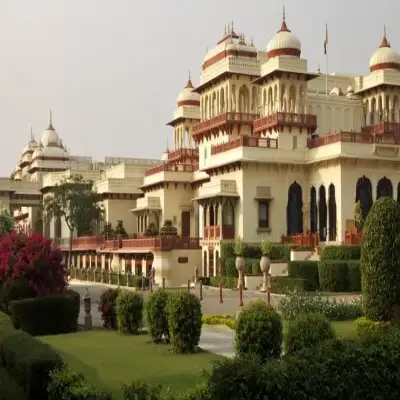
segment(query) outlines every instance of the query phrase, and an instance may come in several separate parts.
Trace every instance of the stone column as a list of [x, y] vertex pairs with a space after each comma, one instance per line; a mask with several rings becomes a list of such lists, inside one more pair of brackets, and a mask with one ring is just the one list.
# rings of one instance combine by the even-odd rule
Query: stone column
[[219, 203], [218, 210], [218, 221], [220, 228], [220, 238], [222, 241], [223, 237], [223, 230], [222, 232], [223, 224], [222, 218], [223, 204], [224, 202], [222, 198], [221, 199]]
[[122, 257], [121, 262], [121, 272], [124, 273], [126, 272], [126, 258], [124, 257]]
[[102, 270], [105, 270], [105, 254], [102, 254], [101, 257], [101, 266]]

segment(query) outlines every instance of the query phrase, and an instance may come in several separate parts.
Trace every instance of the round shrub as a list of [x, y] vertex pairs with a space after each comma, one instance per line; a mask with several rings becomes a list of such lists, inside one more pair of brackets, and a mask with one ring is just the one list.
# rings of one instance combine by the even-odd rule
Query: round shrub
[[328, 319], [323, 314], [315, 313], [310, 313], [308, 314], [300, 314], [293, 320], [289, 322], [288, 331], [286, 341], [286, 351], [288, 354], [292, 354], [301, 350], [315, 346], [324, 341], [335, 338], [335, 333]]
[[129, 334], [138, 334], [143, 325], [143, 296], [137, 293], [129, 291], [121, 291], [116, 300], [116, 306], [117, 328], [120, 333]]
[[255, 355], [259, 357], [263, 360], [279, 357], [281, 353], [282, 339], [282, 323], [281, 318], [277, 312], [271, 310], [269, 306], [261, 300], [251, 303], [244, 307], [238, 318], [236, 323], [235, 344], [237, 352], [241, 355]]
[[193, 294], [186, 292], [177, 292], [169, 294], [167, 305], [168, 320], [170, 339], [173, 349], [177, 353], [191, 353], [195, 351], [199, 343], [200, 339], [202, 323], [202, 313], [200, 300]]
[[369, 212], [364, 225], [363, 232], [363, 238], [361, 250], [361, 263], [363, 304], [366, 318], [374, 321], [389, 321], [399, 316], [400, 310], [400, 243], [399, 239], [400, 225], [400, 204], [394, 200], [388, 197], [382, 197], [376, 201]]
[[154, 343], [160, 343], [163, 339], [169, 342], [169, 334], [168, 319], [166, 307], [169, 294], [167, 291], [161, 290], [157, 290], [149, 296], [146, 302], [145, 307], [146, 320], [149, 331], [150, 334]]
[[355, 321], [356, 331], [359, 336], [370, 335], [374, 335], [383, 334], [389, 332], [392, 326], [391, 322], [387, 321], [371, 321], [364, 317], [360, 317]]
[[120, 291], [119, 289], [107, 289], [101, 294], [100, 299], [98, 310], [101, 314], [101, 317], [103, 321], [103, 327], [107, 329], [117, 329], [116, 312], [115, 307], [116, 309], [116, 301]]

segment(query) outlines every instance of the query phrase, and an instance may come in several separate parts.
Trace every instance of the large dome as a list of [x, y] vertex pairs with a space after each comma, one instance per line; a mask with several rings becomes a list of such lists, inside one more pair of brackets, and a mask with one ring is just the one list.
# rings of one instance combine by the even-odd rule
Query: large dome
[[40, 141], [42, 145], [42, 146], [46, 147], [51, 146], [57, 146], [57, 147], [61, 145], [61, 141], [59, 137], [51, 123], [50, 123], [49, 127], [44, 131], [41, 137]]
[[200, 96], [197, 92], [193, 92], [194, 87], [189, 76], [188, 82], [187, 83], [185, 87], [179, 94], [177, 99], [177, 103], [178, 107], [183, 106], [200, 106]]
[[280, 56], [285, 56], [300, 57], [301, 53], [301, 44], [299, 39], [294, 35], [291, 32], [288, 28], [286, 22], [284, 14], [280, 30], [277, 33], [269, 42], [267, 46], [267, 54], [269, 58]]
[[379, 48], [372, 56], [369, 64], [371, 72], [384, 69], [392, 69], [400, 71], [400, 55], [395, 51], [391, 48], [390, 44], [387, 39], [385, 31], [383, 39]]

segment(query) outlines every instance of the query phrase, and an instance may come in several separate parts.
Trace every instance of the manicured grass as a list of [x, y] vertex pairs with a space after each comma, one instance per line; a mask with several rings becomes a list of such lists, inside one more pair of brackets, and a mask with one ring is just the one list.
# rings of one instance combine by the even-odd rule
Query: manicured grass
[[134, 380], [141, 380], [149, 383], [162, 384], [165, 391], [169, 386], [170, 393], [183, 391], [203, 381], [202, 371], [211, 369], [212, 361], [222, 358], [206, 352], [192, 355], [177, 355], [169, 353], [170, 345], [153, 345], [149, 335], [129, 336], [120, 335], [113, 331], [99, 330], [92, 331], [52, 336], [40, 337], [42, 341], [49, 344], [60, 352], [66, 362], [75, 370], [83, 373], [89, 383], [112, 391], [116, 399], [123, 399], [121, 388], [123, 383], [129, 383]]
[[[349, 320], [347, 321], [332, 321], [332, 326], [334, 329], [338, 338], [352, 338], [356, 336], [357, 335], [354, 320]], [[283, 333], [285, 337], [287, 333], [288, 323], [289, 322], [285, 321], [284, 320], [283, 327]]]

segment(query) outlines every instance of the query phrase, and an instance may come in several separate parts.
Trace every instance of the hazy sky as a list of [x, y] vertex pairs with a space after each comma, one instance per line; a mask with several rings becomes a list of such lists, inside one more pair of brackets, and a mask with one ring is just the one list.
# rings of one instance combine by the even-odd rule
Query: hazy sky
[[[268, 42], [280, 27], [283, 2], [275, 0], [198, 0], [0, 0], [0, 129], [2, 140], [0, 163], [0, 176], [9, 175], [16, 164], [23, 148], [29, 139], [31, 124], [37, 139], [48, 125], [48, 109], [52, 108], [54, 126], [72, 154], [91, 156], [99, 161], [106, 156], [159, 158], [165, 147], [166, 137], [172, 138], [172, 129], [164, 125], [172, 119], [177, 94], [186, 83], [189, 68], [191, 70], [194, 84], [198, 83], [201, 64], [207, 47], [211, 48], [222, 36], [225, 24], [234, 19], [235, 30], [255, 39], [258, 48], [265, 49]], [[375, 2], [364, 0], [285, 0], [288, 27], [298, 36], [302, 43], [302, 56], [308, 59], [310, 69], [314, 71], [319, 59], [324, 69], [323, 45], [325, 20], [329, 27], [329, 70], [338, 72], [367, 73], [370, 55], [379, 47], [385, 23], [392, 46], [400, 52], [400, 27], [399, 20], [400, 4], [398, 0], [382, 0]]]

